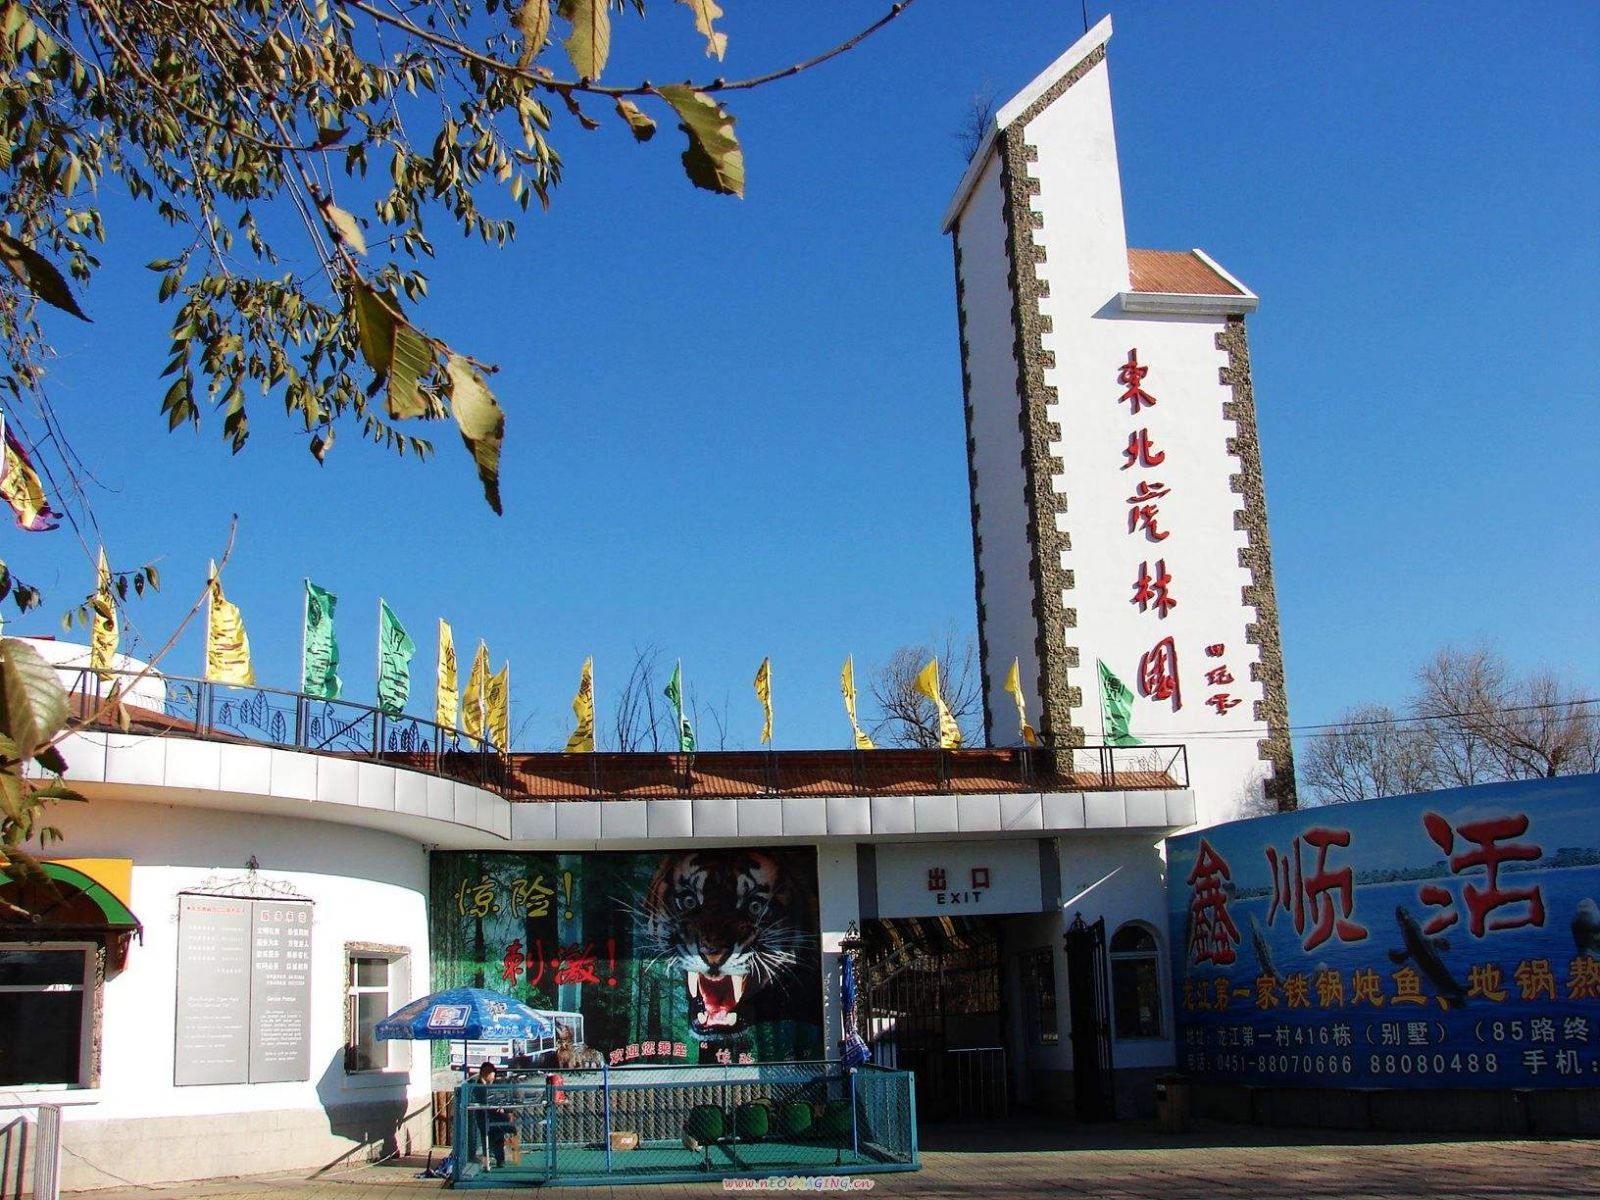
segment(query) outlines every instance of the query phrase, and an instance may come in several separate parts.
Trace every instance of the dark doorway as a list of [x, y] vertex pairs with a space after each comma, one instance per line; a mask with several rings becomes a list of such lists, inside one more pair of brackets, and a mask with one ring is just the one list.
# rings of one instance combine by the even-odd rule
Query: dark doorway
[[1064, 937], [1067, 967], [1075, 1108], [1078, 1121], [1107, 1121], [1115, 1119], [1106, 956], [1105, 927], [1103, 917], [1089, 926], [1078, 913]]
[[1003, 1118], [1008, 1115], [1007, 1054], [1000, 954], [996, 926], [986, 918], [918, 918], [864, 921], [860, 962], [859, 1031], [872, 1049], [875, 1063], [915, 1072], [919, 1116], [929, 1120]]

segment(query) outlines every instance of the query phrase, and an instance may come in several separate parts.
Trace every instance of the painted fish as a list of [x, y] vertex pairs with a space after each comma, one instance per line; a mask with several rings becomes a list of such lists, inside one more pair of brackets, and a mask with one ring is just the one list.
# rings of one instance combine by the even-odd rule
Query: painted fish
[[1281, 986], [1284, 979], [1273, 962], [1265, 932], [1254, 913], [1249, 914], [1251, 939], [1258, 961], [1264, 975], [1272, 976]]
[[1585, 898], [1579, 902], [1571, 926], [1574, 941], [1579, 955], [1590, 954], [1600, 958], [1600, 907], [1593, 898]]
[[1404, 906], [1397, 906], [1395, 913], [1404, 945], [1404, 950], [1390, 950], [1390, 960], [1397, 965], [1410, 959], [1433, 985], [1440, 999], [1448, 1005], [1465, 1005], [1467, 998], [1466, 990], [1451, 975], [1439, 955], [1449, 950], [1448, 939], [1425, 935], [1420, 925]]

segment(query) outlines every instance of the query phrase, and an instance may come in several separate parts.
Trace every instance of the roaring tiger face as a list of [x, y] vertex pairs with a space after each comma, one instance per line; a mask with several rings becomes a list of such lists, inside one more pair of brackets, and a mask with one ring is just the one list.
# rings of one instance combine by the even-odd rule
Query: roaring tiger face
[[689, 1001], [692, 1034], [702, 1040], [729, 1037], [740, 1031], [741, 1009], [753, 995], [795, 966], [811, 937], [796, 920], [806, 920], [807, 882], [791, 877], [781, 861], [758, 851], [716, 850], [667, 855], [649, 888], [643, 912], [653, 952], [683, 970]]

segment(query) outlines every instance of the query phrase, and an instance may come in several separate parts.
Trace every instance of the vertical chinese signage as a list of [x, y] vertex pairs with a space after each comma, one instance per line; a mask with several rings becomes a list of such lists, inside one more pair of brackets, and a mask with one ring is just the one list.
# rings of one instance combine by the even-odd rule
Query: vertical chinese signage
[[1226, 825], [1168, 840], [1168, 890], [1180, 1067], [1197, 1076], [1228, 1083], [1371, 1087], [1597, 1087], [1600, 1081], [1600, 789], [1593, 777], [1490, 785], [1313, 809]]
[[[1140, 696], [1151, 702], [1168, 705], [1173, 713], [1181, 711], [1185, 702], [1178, 637], [1163, 624], [1180, 604], [1182, 585], [1168, 559], [1184, 539], [1167, 544], [1177, 530], [1162, 513], [1161, 502], [1176, 492], [1161, 476], [1172, 477], [1164, 435], [1160, 436], [1159, 398], [1144, 386], [1152, 367], [1140, 362], [1138, 348], [1131, 348], [1115, 379], [1123, 389], [1116, 402], [1128, 406], [1127, 438], [1119, 470], [1126, 474], [1126, 532], [1138, 548], [1129, 552], [1129, 569], [1132, 578], [1130, 604], [1151, 624], [1149, 648], [1141, 652], [1134, 677]], [[1211, 642], [1205, 646], [1206, 663], [1196, 673], [1204, 677], [1205, 689], [1200, 698], [1216, 717], [1224, 717], [1243, 700], [1227, 689], [1236, 682], [1227, 660], [1227, 643]]]
[[821, 1058], [823, 1047], [815, 851], [741, 848], [667, 853], [447, 853], [432, 854], [431, 910], [434, 987], [481, 986], [511, 994], [539, 1009], [582, 1012], [588, 1048], [613, 1065], [640, 1063], [732, 1063]]
[[305, 901], [265, 901], [242, 897], [186, 894], [179, 896], [178, 956], [174, 1080], [177, 1086], [298, 1081], [309, 1080], [309, 1000], [312, 905]]

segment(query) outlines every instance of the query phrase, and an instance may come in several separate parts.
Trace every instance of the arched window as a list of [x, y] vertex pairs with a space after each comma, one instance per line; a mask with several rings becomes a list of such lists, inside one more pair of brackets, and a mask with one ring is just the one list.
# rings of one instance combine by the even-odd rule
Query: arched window
[[1110, 949], [1115, 1036], [1119, 1039], [1154, 1038], [1162, 1036], [1162, 1001], [1156, 937], [1150, 929], [1138, 923], [1128, 923], [1119, 928], [1111, 938]]

